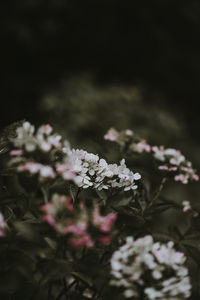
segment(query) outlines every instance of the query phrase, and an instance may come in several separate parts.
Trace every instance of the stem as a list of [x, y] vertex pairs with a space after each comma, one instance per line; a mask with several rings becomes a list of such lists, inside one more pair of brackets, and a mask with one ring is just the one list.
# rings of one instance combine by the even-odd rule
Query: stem
[[74, 204], [76, 201], [77, 201], [79, 193], [80, 193], [81, 189], [79, 187], [76, 193], [74, 195], [72, 188], [70, 184], [70, 194]]
[[161, 183], [159, 187], [158, 186], [158, 190], [157, 190], [153, 199], [153, 201], [156, 201], [158, 198], [162, 190], [167, 179], [166, 177], [163, 177], [161, 181]]
[[45, 187], [41, 187], [41, 190], [44, 197], [44, 200], [45, 204], [48, 203], [48, 193]]
[[167, 178], [165, 177], [163, 177], [159, 186], [155, 193], [155, 194], [152, 200], [149, 205], [150, 208], [153, 204], [158, 198], [163, 188], [165, 183], [167, 180]]

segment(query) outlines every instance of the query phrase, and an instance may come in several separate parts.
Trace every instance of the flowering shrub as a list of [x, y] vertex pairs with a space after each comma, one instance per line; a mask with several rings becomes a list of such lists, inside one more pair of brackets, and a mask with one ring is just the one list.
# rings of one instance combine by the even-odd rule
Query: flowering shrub
[[[70, 148], [70, 143], [54, 132], [50, 125], [42, 125], [37, 130], [28, 121], [12, 124], [1, 137], [2, 148], [0, 159], [1, 166], [0, 181], [0, 275], [3, 280], [0, 284], [0, 295], [2, 299], [39, 299], [43, 300], [82, 299], [107, 300], [111, 297], [116, 300], [127, 299], [170, 299], [174, 300], [199, 297], [199, 285], [194, 279], [199, 269], [199, 237], [200, 221], [198, 209], [185, 199], [180, 203], [167, 197], [164, 192], [165, 185], [172, 178], [185, 184], [199, 179], [196, 171], [179, 150], [149, 145], [147, 141], [138, 137], [130, 129], [119, 132], [113, 128], [104, 135], [105, 139], [120, 145], [119, 163], [109, 163], [98, 155], [83, 150]], [[178, 214], [172, 226], [165, 221], [171, 211]], [[126, 166], [125, 157], [127, 162], [132, 158], [133, 169]], [[179, 218], [184, 219], [184, 227], [179, 227]]]

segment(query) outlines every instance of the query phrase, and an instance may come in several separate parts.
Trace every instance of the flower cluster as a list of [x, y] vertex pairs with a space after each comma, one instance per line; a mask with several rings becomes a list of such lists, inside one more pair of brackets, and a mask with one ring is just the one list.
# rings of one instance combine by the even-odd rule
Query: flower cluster
[[158, 299], [167, 300], [175, 300], [188, 298], [190, 295], [191, 286], [188, 274], [188, 269], [184, 266], [185, 258], [184, 253], [176, 251], [173, 247], [173, 242], [169, 242], [166, 244], [161, 244], [158, 242], [154, 243], [151, 236], [145, 236], [134, 241], [132, 237], [127, 237], [126, 243], [117, 250], [113, 255], [111, 259], [111, 274], [113, 278], [110, 283], [111, 285], [124, 288], [124, 294], [125, 298], [141, 299], [142, 296], [150, 300]]
[[193, 180], [198, 181], [200, 177], [196, 174], [196, 170], [192, 168], [192, 163], [185, 158], [180, 151], [172, 148], [165, 148], [162, 146], [152, 146], [148, 144], [145, 140], [138, 137], [130, 130], [126, 130], [118, 132], [116, 129], [112, 128], [104, 135], [104, 139], [114, 142], [116, 142], [124, 148], [129, 151], [136, 153], [141, 153], [145, 152], [148, 153], [154, 157], [158, 164], [158, 169], [166, 172], [170, 172], [173, 176], [174, 180], [182, 182], [184, 184], [188, 184], [189, 180]]
[[172, 148], [168, 148], [166, 149], [162, 146], [159, 147], [155, 146], [152, 149], [153, 155], [156, 160], [163, 163], [157, 168], [164, 171], [175, 172], [174, 180], [182, 182], [183, 184], [187, 184], [189, 180], [193, 180], [198, 181], [199, 177], [196, 173], [196, 172], [192, 167], [192, 163], [186, 160], [185, 156], [183, 156], [181, 152], [178, 150]]
[[[107, 244], [111, 241], [110, 233], [112, 226], [116, 219], [116, 215], [112, 213], [102, 217], [98, 206], [94, 206], [91, 212], [82, 202], [77, 209], [75, 209], [69, 197], [62, 195], [54, 194], [51, 201], [41, 206], [41, 210], [42, 210], [44, 214], [42, 219], [55, 229], [59, 233], [62, 235], [67, 235], [68, 239], [68, 243], [75, 248], [83, 246], [90, 248], [94, 247], [95, 243], [98, 241], [103, 244]], [[95, 235], [91, 233], [95, 231]]]
[[0, 213], [0, 237], [4, 237], [5, 235], [5, 230], [6, 226], [7, 226], [3, 216], [1, 212]]
[[104, 134], [104, 139], [112, 142], [116, 142], [122, 146], [125, 147], [127, 144], [129, 149], [130, 150], [138, 153], [147, 152], [151, 152], [151, 147], [144, 139], [142, 140], [137, 137], [132, 130], [129, 129], [118, 132], [116, 129], [112, 128], [111, 127], [105, 135]]
[[62, 149], [66, 144], [66, 142], [61, 143], [61, 136], [53, 133], [53, 129], [49, 124], [40, 126], [36, 132], [34, 126], [28, 122], [24, 122], [21, 127], [16, 128], [16, 136], [10, 139], [15, 148], [10, 151], [11, 160], [9, 161], [9, 165], [16, 168], [17, 172], [27, 172], [30, 174], [39, 176], [39, 180], [42, 181], [46, 179], [53, 179], [57, 176], [55, 168], [55, 155], [56, 151], [62, 151]]
[[[68, 142], [61, 142], [61, 136], [52, 133], [53, 128], [49, 125], [44, 125], [40, 126], [34, 135], [35, 128], [29, 122], [25, 122], [21, 127], [17, 128], [17, 136], [11, 140], [17, 149], [13, 149], [9, 154], [13, 157], [9, 163], [16, 166], [17, 171], [22, 172], [28, 172], [31, 174], [37, 174], [40, 180], [50, 179], [54, 179], [58, 176], [62, 177], [65, 180], [73, 180], [79, 187], [86, 188], [92, 187], [99, 190], [113, 188], [123, 188], [124, 191], [133, 190], [137, 188], [135, 181], [141, 178], [140, 173], [134, 173], [127, 168], [124, 160], [120, 161], [120, 165], [114, 164], [108, 164], [104, 159], [100, 159], [98, 155], [90, 153], [86, 151], [77, 149], [70, 149]], [[62, 159], [58, 160], [52, 160], [53, 154], [56, 150], [62, 152]], [[38, 157], [42, 157], [40, 161], [38, 161]], [[37, 150], [43, 153], [38, 154]], [[29, 156], [31, 151], [32, 157]]]
[[52, 134], [53, 130], [53, 128], [49, 125], [43, 125], [39, 127], [36, 133], [35, 132], [35, 127], [28, 122], [24, 122], [21, 127], [17, 127], [16, 132], [17, 136], [11, 139], [15, 147], [20, 148], [24, 148], [26, 151], [31, 152], [35, 151], [37, 149], [47, 152], [51, 150], [53, 148], [61, 146], [60, 141], [61, 140], [61, 136], [56, 134]]
[[99, 190], [113, 188], [122, 188], [126, 191], [137, 188], [135, 181], [140, 179], [141, 177], [139, 173], [134, 173], [126, 167], [125, 160], [121, 160], [120, 165], [114, 164], [108, 164], [104, 159], [100, 159], [98, 155], [93, 154], [83, 150], [73, 149], [68, 152], [68, 161], [71, 162], [63, 165], [61, 164], [57, 165], [57, 171], [61, 170], [63, 178], [65, 177], [66, 167], [68, 169], [70, 164], [72, 171], [76, 173], [75, 181], [79, 187], [85, 188], [92, 187]]

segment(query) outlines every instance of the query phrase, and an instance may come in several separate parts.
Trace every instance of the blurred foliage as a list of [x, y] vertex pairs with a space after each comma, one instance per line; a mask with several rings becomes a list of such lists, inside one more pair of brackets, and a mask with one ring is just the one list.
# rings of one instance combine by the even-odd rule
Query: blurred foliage
[[71, 141], [80, 147], [86, 147], [91, 151], [103, 151], [102, 146], [103, 136], [110, 126], [120, 129], [132, 128], [151, 142], [154, 143], [160, 142], [168, 145], [178, 139], [179, 144], [187, 134], [182, 120], [176, 118], [165, 109], [144, 102], [143, 90], [138, 87], [108, 85], [103, 87], [96, 85], [90, 77], [82, 75], [63, 82], [60, 88], [55, 91], [50, 91], [43, 99], [40, 104], [39, 109], [45, 115], [47, 120]]

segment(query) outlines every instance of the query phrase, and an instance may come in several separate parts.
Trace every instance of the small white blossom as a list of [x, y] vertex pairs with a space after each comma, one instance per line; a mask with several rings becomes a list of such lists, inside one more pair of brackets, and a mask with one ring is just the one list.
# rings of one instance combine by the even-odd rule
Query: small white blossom
[[117, 139], [119, 135], [117, 131], [113, 128], [110, 128], [106, 134], [104, 135], [104, 139], [106, 140], [113, 141], [111, 142], [117, 141]]
[[182, 202], [183, 208], [183, 212], [185, 212], [191, 209], [191, 205], [189, 201], [186, 200]]

